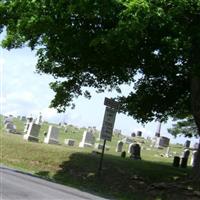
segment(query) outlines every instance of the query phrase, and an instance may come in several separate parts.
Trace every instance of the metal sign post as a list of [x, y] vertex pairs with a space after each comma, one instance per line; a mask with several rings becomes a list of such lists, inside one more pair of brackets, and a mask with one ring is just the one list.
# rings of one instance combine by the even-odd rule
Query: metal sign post
[[100, 139], [103, 139], [104, 141], [101, 156], [99, 165], [98, 174], [99, 175], [101, 174], [103, 158], [105, 149], [106, 140], [111, 141], [112, 137], [112, 136], [114, 125], [115, 120], [118, 107], [119, 107], [119, 103], [111, 99], [105, 98], [104, 103], [107, 107], [106, 107], [104, 116], [103, 123], [100, 135]]

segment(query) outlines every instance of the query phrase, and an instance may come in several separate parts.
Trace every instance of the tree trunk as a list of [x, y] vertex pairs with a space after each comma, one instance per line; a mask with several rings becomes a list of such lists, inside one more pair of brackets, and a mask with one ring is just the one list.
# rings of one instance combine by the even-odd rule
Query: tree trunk
[[[194, 76], [193, 78], [192, 76], [191, 89], [191, 99], [192, 111], [194, 118], [195, 122], [197, 126], [199, 137], [200, 135], [200, 77], [196, 76]], [[200, 140], [199, 138], [199, 143], [197, 152], [197, 156], [194, 162], [192, 177], [194, 180], [199, 181], [200, 179]]]

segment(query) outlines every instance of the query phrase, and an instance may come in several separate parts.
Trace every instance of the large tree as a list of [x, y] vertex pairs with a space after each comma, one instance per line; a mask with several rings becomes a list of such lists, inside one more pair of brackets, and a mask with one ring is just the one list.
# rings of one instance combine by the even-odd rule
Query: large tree
[[[37, 51], [38, 60], [37, 67], [38, 72], [51, 74], [56, 78], [63, 78], [51, 84], [51, 87], [56, 93], [51, 105], [61, 111], [72, 102], [74, 97], [81, 95], [90, 96], [89, 92], [84, 90], [85, 86], [93, 87], [100, 91], [107, 89], [115, 89], [119, 91], [119, 85], [124, 83], [129, 84], [135, 82], [132, 92], [127, 96], [120, 95], [119, 100], [122, 104], [121, 110], [127, 113], [143, 123], [158, 118], [164, 121], [168, 117], [184, 118], [189, 115], [193, 115], [200, 136], [200, 61], [199, 57], [200, 51], [200, 0], [162, 0], [158, 1], [152, 0], [36, 0], [2, 0], [0, 5], [3, 9], [0, 22], [6, 26], [7, 36], [2, 45], [9, 49], [21, 47], [27, 45]], [[200, 163], [194, 168], [200, 170]]]

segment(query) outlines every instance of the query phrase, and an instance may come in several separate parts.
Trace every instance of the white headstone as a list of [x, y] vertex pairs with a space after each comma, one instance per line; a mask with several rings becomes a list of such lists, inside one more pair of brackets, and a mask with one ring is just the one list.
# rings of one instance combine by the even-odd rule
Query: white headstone
[[91, 133], [93, 132], [88, 131], [84, 131], [82, 140], [79, 144], [79, 147], [92, 147], [93, 146], [95, 142], [95, 138], [93, 134]]
[[135, 143], [131, 143], [128, 148], [128, 153], [133, 153], [131, 151], [132, 147]]
[[33, 141], [38, 142], [39, 140], [38, 135], [39, 137], [39, 133], [41, 126], [37, 124], [31, 123], [30, 122], [28, 129], [27, 134], [24, 135], [24, 139], [29, 141]]
[[197, 157], [197, 152], [199, 151], [193, 151], [192, 153], [191, 162], [192, 163], [190, 163], [192, 167], [194, 167]]
[[57, 127], [53, 127], [52, 125], [50, 126], [49, 127], [47, 135], [44, 139], [44, 143], [51, 144], [58, 144], [59, 143], [58, 139], [59, 133], [59, 129]]
[[116, 152], [122, 152], [123, 146], [123, 142], [122, 141], [118, 141], [116, 149]]
[[33, 120], [32, 116], [28, 117], [25, 119], [27, 120], [24, 128], [24, 133], [28, 133], [27, 132], [29, 128], [29, 126], [33, 121]]

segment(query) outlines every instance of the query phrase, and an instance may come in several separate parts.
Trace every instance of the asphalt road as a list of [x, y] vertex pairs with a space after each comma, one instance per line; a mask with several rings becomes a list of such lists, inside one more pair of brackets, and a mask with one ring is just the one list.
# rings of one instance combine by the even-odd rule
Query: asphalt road
[[0, 200], [105, 200], [105, 199], [76, 189], [58, 184], [41, 179], [15, 170], [9, 169], [5, 167], [0, 167]]

